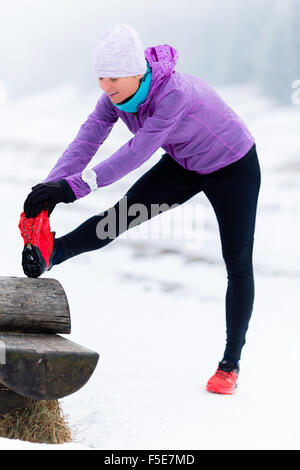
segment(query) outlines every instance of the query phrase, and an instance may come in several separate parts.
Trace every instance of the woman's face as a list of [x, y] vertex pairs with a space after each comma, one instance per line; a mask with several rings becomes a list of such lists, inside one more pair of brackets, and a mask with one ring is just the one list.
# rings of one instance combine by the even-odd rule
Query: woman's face
[[[111, 77], [102, 77], [98, 78], [98, 82], [100, 87], [109, 97], [113, 103], [119, 103], [123, 101], [135, 93], [138, 89], [140, 84], [140, 79], [145, 75], [143, 74], [140, 75], [127, 77], [109, 78]], [[113, 92], [115, 94], [109, 94]]]

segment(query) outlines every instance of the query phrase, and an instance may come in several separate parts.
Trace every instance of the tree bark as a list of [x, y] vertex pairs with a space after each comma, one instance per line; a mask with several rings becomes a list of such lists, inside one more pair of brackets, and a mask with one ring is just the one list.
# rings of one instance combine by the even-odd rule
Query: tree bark
[[50, 278], [39, 279], [11, 277], [0, 277], [0, 331], [17, 331], [27, 333], [57, 333], [68, 334], [71, 330], [71, 324], [69, 307], [66, 295], [62, 286], [57, 280]]

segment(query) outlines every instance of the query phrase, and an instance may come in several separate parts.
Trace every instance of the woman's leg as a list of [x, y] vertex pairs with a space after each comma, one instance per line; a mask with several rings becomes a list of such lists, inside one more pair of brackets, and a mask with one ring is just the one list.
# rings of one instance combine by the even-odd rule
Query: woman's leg
[[261, 180], [260, 169], [255, 146], [240, 160], [204, 177], [203, 189], [214, 209], [218, 222], [222, 246], [222, 252], [226, 267], [228, 283], [226, 295], [226, 313], [227, 341], [224, 356], [239, 361], [242, 348], [245, 343], [245, 337], [252, 312], [254, 299], [254, 280], [252, 258], [257, 203]]
[[[82, 253], [100, 249], [108, 244], [125, 231], [139, 224], [168, 209], [174, 204], [182, 204], [202, 189], [198, 180], [193, 184], [191, 172], [178, 165], [168, 154], [164, 154], [158, 163], [137, 180], [120, 201], [110, 208], [102, 213], [91, 217], [71, 232], [59, 238], [55, 242], [60, 248], [61, 256], [55, 256], [52, 264], [58, 264]], [[154, 205], [160, 205], [165, 204], [159, 211]], [[141, 213], [137, 212], [141, 208]]]

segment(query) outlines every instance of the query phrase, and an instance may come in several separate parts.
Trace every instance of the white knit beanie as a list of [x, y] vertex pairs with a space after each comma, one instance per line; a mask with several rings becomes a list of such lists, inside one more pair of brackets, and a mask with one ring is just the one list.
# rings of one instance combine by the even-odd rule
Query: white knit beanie
[[137, 32], [132, 26], [125, 24], [120, 24], [105, 32], [93, 52], [93, 67], [98, 77], [120, 77], [133, 76], [146, 73], [147, 68], [147, 63], [144, 55], [144, 51], [142, 43]]

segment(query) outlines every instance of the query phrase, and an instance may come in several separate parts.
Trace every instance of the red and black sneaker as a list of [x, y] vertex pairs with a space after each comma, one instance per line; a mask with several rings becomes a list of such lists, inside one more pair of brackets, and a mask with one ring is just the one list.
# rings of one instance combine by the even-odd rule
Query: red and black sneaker
[[222, 360], [219, 364], [216, 373], [211, 377], [207, 383], [206, 390], [213, 393], [223, 394], [228, 395], [232, 395], [235, 393], [237, 386], [237, 382], [239, 371], [239, 365], [233, 362], [225, 360]]
[[24, 248], [22, 254], [22, 266], [25, 275], [32, 278], [36, 278], [52, 267], [53, 248], [55, 233], [50, 231], [50, 225], [47, 210], [43, 210], [34, 218], [26, 218], [25, 213], [21, 212], [20, 220], [18, 225], [24, 242]]

